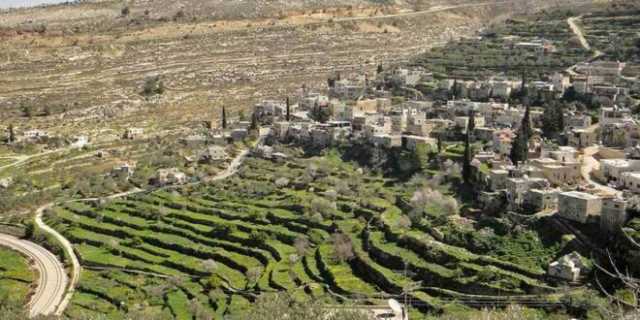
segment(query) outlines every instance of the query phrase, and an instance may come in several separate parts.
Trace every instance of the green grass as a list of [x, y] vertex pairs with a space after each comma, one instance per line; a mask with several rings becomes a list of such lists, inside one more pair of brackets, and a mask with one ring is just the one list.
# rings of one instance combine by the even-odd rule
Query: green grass
[[13, 303], [24, 303], [30, 290], [30, 286], [35, 280], [36, 275], [30, 269], [26, 258], [14, 251], [0, 247], [0, 299], [7, 299]]
[[[253, 173], [243, 179], [233, 178], [214, 184], [152, 193], [119, 200], [98, 207], [85, 204], [75, 204], [57, 208], [51, 222], [72, 241], [85, 266], [105, 266], [111, 268], [109, 272], [83, 271], [78, 296], [66, 314], [76, 316], [90, 308], [89, 300], [97, 300], [96, 308], [118, 319], [143, 301], [149, 302], [148, 308], [171, 314], [180, 319], [191, 318], [192, 299], [218, 319], [239, 314], [251, 305], [252, 297], [239, 293], [249, 291], [258, 293], [286, 290], [298, 301], [317, 299], [334, 303], [340, 299], [333, 294], [355, 295], [371, 303], [381, 292], [398, 293], [401, 287], [417, 280], [434, 279], [430, 286], [448, 288], [452, 291], [415, 292], [412, 296], [425, 306], [438, 304], [438, 297], [478, 290], [484, 292], [525, 293], [520, 287], [521, 283], [544, 289], [544, 285], [523, 268], [495, 257], [475, 253], [463, 247], [438, 241], [420, 229], [402, 230], [397, 227], [397, 219], [405, 213], [395, 205], [395, 197], [405, 195], [405, 189], [382, 177], [356, 174], [353, 164], [343, 162], [333, 153], [324, 158], [290, 159], [291, 165], [250, 159], [243, 170]], [[291, 180], [306, 173], [304, 168], [312, 163], [318, 167], [318, 176], [302, 189], [268, 187], [269, 191], [257, 197], [252, 182], [272, 184], [275, 176], [289, 176]], [[323, 196], [324, 191], [338, 188], [345, 180], [349, 190], [339, 193], [336, 210], [331, 217], [314, 216], [311, 200]], [[356, 255], [354, 260], [340, 262], [335, 259], [334, 248], [330, 240], [333, 230], [340, 230], [350, 236]], [[296, 257], [295, 239], [307, 237], [310, 245], [305, 256]], [[371, 221], [370, 249], [364, 245], [361, 232], [366, 221]], [[408, 276], [397, 273], [398, 261], [406, 261], [416, 272]], [[215, 261], [214, 269], [204, 267], [206, 259]], [[255, 269], [261, 272], [250, 281], [249, 276]]]

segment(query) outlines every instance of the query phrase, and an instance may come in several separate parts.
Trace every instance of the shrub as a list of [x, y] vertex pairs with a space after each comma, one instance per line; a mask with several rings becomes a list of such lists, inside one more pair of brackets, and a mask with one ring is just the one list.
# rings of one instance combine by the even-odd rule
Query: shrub
[[335, 233], [332, 237], [334, 259], [340, 263], [345, 262], [351, 260], [354, 256], [353, 246], [351, 240], [347, 235], [339, 233]]

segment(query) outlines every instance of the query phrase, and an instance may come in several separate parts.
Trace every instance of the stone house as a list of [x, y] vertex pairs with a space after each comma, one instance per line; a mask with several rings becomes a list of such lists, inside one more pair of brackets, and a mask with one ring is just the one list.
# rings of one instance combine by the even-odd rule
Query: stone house
[[[560, 162], [546, 158], [532, 160], [532, 165], [536, 166], [541, 170], [544, 177], [549, 180], [552, 185], [570, 185], [577, 184], [582, 178], [580, 167], [580, 163], [575, 161], [573, 162]], [[547, 161], [551, 160], [551, 162]]]
[[567, 141], [569, 146], [580, 149], [595, 145], [599, 142], [599, 133], [598, 131], [599, 125], [596, 124], [584, 129], [572, 129], [566, 132]]
[[583, 192], [573, 191], [568, 192], [559, 193], [558, 202], [558, 215], [566, 219], [577, 222], [585, 223], [600, 215], [602, 208], [602, 201], [601, 197]]
[[628, 217], [627, 210], [627, 202], [623, 198], [619, 197], [609, 197], [603, 199], [601, 216], [600, 219], [600, 225], [602, 229], [610, 233], [614, 233], [627, 222]]
[[600, 137], [603, 145], [608, 147], [619, 148], [625, 148], [635, 146], [640, 143], [640, 127], [636, 121], [628, 119], [626, 121], [618, 123], [611, 123], [600, 126]]
[[631, 111], [627, 108], [623, 108], [616, 106], [611, 107], [605, 107], [601, 108], [601, 111], [599, 121], [600, 125], [603, 126], [610, 124], [622, 123], [632, 119], [631, 115]]
[[152, 179], [151, 183], [157, 186], [163, 186], [173, 184], [185, 184], [187, 181], [187, 175], [175, 168], [171, 168], [169, 169], [160, 169], [156, 172], [156, 176]]
[[227, 159], [228, 155], [224, 147], [218, 146], [210, 146], [200, 155], [199, 160], [202, 163], [213, 163], [223, 161]]
[[578, 153], [576, 149], [572, 147], [564, 146], [558, 146], [551, 144], [543, 144], [541, 151], [540, 158], [550, 158], [559, 162], [576, 162]]
[[506, 189], [506, 184], [509, 177], [509, 173], [507, 170], [501, 169], [494, 169], [489, 171], [490, 190], [495, 191]]
[[630, 159], [601, 159], [600, 162], [600, 169], [604, 178], [609, 182], [613, 182], [615, 184], [621, 184], [622, 178], [622, 174], [626, 172], [640, 172], [640, 160]]
[[399, 82], [402, 86], [413, 86], [417, 85], [421, 81], [424, 74], [424, 70], [418, 68], [414, 69], [399, 68], [394, 71], [392, 75], [392, 79]]
[[125, 162], [123, 163], [118, 165], [113, 168], [110, 175], [116, 178], [126, 179], [127, 180], [134, 174], [136, 166], [135, 162], [128, 163], [130, 162]]
[[527, 191], [531, 189], [538, 188], [549, 188], [549, 183], [545, 178], [531, 177], [525, 176], [523, 177], [519, 177], [507, 178], [506, 182], [507, 196], [507, 200], [512, 208], [520, 208], [523, 204]]
[[393, 135], [383, 134], [381, 135], [374, 135], [370, 140], [370, 142], [377, 146], [381, 146], [387, 148], [395, 147], [399, 147], [402, 146], [402, 136], [400, 135]]
[[523, 201], [522, 207], [533, 212], [537, 212], [550, 209], [556, 209], [558, 204], [558, 195], [559, 191], [555, 189], [530, 189], [525, 193]]
[[621, 174], [620, 183], [619, 185], [626, 189], [634, 193], [640, 193], [640, 172], [634, 171], [636, 172], [625, 172]]
[[586, 268], [583, 257], [581, 257], [577, 252], [573, 252], [562, 257], [556, 261], [551, 263], [548, 268], [548, 275], [554, 277], [562, 279], [570, 282], [574, 282], [578, 281], [582, 273]]
[[565, 129], [567, 131], [573, 129], [584, 129], [592, 125], [592, 120], [590, 115], [582, 113], [566, 113], [563, 120]]
[[129, 140], [137, 139], [143, 136], [144, 130], [141, 128], [127, 128], [125, 131], [124, 135], [124, 139], [131, 139]]

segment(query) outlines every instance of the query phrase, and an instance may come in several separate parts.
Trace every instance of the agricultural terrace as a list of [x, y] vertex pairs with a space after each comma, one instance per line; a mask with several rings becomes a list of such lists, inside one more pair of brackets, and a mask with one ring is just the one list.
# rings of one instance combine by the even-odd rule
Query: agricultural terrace
[[[186, 187], [172, 191], [163, 190], [98, 204], [72, 203], [56, 207], [48, 213], [46, 220], [70, 240], [79, 254], [83, 269], [78, 289], [66, 314], [71, 320], [105, 313], [111, 320], [139, 314], [191, 319], [207, 314], [235, 319], [263, 292], [287, 292], [301, 301], [313, 299], [330, 303], [372, 303], [407, 292], [417, 318], [430, 314], [465, 312], [469, 307], [505, 306], [513, 302], [533, 306], [560, 306], [559, 301], [569, 289], [557, 287], [545, 280], [544, 266], [562, 250], [559, 240], [537, 233], [534, 228], [513, 237], [508, 226], [498, 220], [488, 220], [478, 225], [451, 212], [444, 216], [440, 201], [426, 207], [424, 215], [407, 221], [408, 208], [395, 205], [414, 190], [423, 190], [436, 178], [427, 176], [401, 182], [374, 175], [342, 160], [335, 150], [322, 157], [303, 157], [300, 150], [276, 146], [277, 150], [289, 154], [289, 160], [278, 163], [255, 158], [248, 158], [236, 176], [213, 184]], [[439, 195], [449, 198], [458, 177], [450, 177], [438, 183]], [[429, 225], [450, 229], [446, 238], [434, 235]], [[460, 228], [460, 221], [469, 221]]]
[[15, 251], [0, 247], [0, 305], [9, 306], [19, 306], [23, 305], [27, 302], [32, 283], [34, 283], [36, 276], [30, 268], [27, 259]]
[[[459, 41], [452, 41], [442, 47], [433, 48], [428, 52], [416, 59], [413, 64], [424, 67], [433, 72], [435, 77], [464, 79], [469, 80], [491, 77], [497, 73], [518, 77], [526, 73], [529, 79], [538, 78], [545, 74], [561, 71], [588, 58], [589, 53], [580, 47], [579, 41], [571, 40], [574, 36], [566, 20], [574, 13], [566, 10], [554, 10], [540, 12], [532, 18], [507, 20], [506, 23], [488, 27], [483, 33], [482, 37], [463, 39]], [[533, 51], [521, 50], [512, 48], [514, 43], [540, 40], [542, 38], [552, 41], [556, 48], [555, 52], [548, 52], [543, 55]]]
[[623, 71], [623, 75], [637, 83], [637, 79], [640, 74], [640, 36], [638, 33], [638, 27], [640, 24], [640, 9], [637, 3], [627, 7], [621, 4], [618, 6], [614, 5], [602, 10], [597, 11], [584, 16], [580, 21], [580, 25], [585, 35], [586, 39], [594, 49], [599, 50], [604, 53], [606, 60], [626, 62], [627, 66]]

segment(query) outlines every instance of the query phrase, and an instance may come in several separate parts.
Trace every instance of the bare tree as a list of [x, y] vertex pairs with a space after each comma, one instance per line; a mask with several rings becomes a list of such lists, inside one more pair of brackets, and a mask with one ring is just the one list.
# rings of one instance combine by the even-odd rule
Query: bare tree
[[352, 259], [355, 255], [353, 250], [353, 246], [351, 240], [347, 235], [339, 233], [332, 234], [332, 241], [334, 249], [334, 259], [340, 263], [348, 261]]
[[294, 241], [294, 246], [299, 257], [300, 255], [301, 257], [306, 255], [310, 245], [307, 237], [303, 236], [299, 236], [298, 235]]

